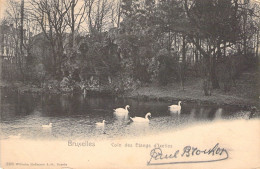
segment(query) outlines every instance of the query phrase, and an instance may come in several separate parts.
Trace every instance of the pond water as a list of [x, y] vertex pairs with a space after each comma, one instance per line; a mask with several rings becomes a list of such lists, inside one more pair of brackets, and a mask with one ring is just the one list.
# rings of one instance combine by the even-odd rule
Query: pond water
[[[19, 94], [13, 90], [1, 89], [1, 111], [0, 122], [2, 139], [8, 138], [8, 136], [21, 134], [21, 138], [28, 139], [53, 139], [76, 138], [80, 139], [89, 138], [95, 139], [124, 138], [126, 137], [141, 136], [160, 133], [194, 125], [201, 123], [212, 123], [217, 120], [226, 119], [247, 118], [247, 112], [238, 107], [231, 106], [209, 105], [199, 105], [194, 103], [184, 102], [182, 106], [181, 114], [172, 113], [168, 110], [168, 106], [172, 104], [177, 104], [178, 101], [171, 103], [152, 101], [139, 101], [131, 99], [127, 99], [104, 96], [88, 96], [84, 98], [82, 95], [54, 95], [46, 94], [42, 95], [36, 94]], [[129, 121], [129, 117], [137, 116], [144, 117], [147, 112], [151, 112], [152, 116], [149, 123], [142, 124]], [[125, 107], [125, 105], [130, 105], [130, 112], [128, 117], [118, 117], [113, 113], [113, 109], [120, 107]], [[106, 119], [105, 127], [100, 127], [96, 126], [95, 122], [101, 122]], [[42, 125], [53, 123], [52, 128], [42, 128]]]

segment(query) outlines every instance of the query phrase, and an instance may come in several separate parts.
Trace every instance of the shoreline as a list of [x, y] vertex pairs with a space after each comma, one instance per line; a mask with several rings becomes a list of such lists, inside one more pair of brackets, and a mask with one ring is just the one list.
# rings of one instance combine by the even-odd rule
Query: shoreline
[[[194, 90], [190, 91], [189, 89], [184, 90], [177, 90], [175, 89], [170, 91], [165, 89], [164, 87], [160, 88], [161, 87], [142, 87], [136, 90], [128, 92], [122, 95], [114, 95], [107, 92], [92, 91], [88, 91], [89, 94], [86, 96], [91, 96], [95, 95], [100, 96], [113, 96], [121, 98], [126, 98], [135, 99], [141, 101], [152, 101], [171, 102], [176, 102], [180, 100], [186, 102], [201, 104], [213, 104], [224, 105], [237, 106], [247, 108], [254, 106], [259, 107], [259, 101], [252, 99], [248, 98], [244, 98], [232, 95], [220, 93], [213, 91], [212, 96], [205, 96], [202, 90]], [[64, 95], [69, 94], [73, 94], [73, 92], [64, 92], [53, 90], [47, 90], [43, 88], [33, 86], [17, 84], [7, 85], [0, 84], [1, 89], [5, 88], [13, 90], [17, 90], [21, 93], [34, 93], [39, 94], [43, 93], [52, 94], [59, 94]], [[78, 91], [76, 94], [80, 94]]]
[[[166, 94], [164, 93], [159, 94], [159, 96], [157, 95], [153, 95], [152, 93], [138, 92], [138, 90], [131, 93], [130, 92], [130, 96], [125, 96], [128, 98], [136, 99], [144, 101], [155, 100], [153, 101], [172, 102], [183, 101], [195, 103], [200, 104], [209, 104], [228, 105], [233, 106], [246, 107], [248, 108], [254, 106], [259, 107], [259, 102], [256, 100], [247, 98], [243, 98], [232, 95], [225, 94], [219, 94], [214, 92], [211, 96], [205, 96], [202, 91], [198, 92], [197, 90], [196, 95], [191, 95], [190, 96], [189, 91], [171, 91], [173, 92], [172, 97], [170, 92]], [[183, 93], [181, 94], [178, 93]]]
[[[143, 86], [131, 91], [127, 91], [121, 94], [117, 94], [112, 91], [106, 91], [101, 89], [97, 90], [87, 90], [86, 96], [112, 96], [122, 98], [127, 98], [134, 99], [142, 101], [156, 101], [169, 102], [173, 103], [180, 100], [186, 102], [191, 102], [201, 104], [212, 104], [227, 105], [243, 107], [249, 109], [254, 106], [260, 109], [259, 79], [259, 75], [260, 75], [258, 71], [251, 71], [247, 72], [244, 72], [241, 76], [236, 82], [236, 85], [231, 88], [229, 92], [224, 92], [223, 90], [219, 89], [212, 90], [212, 96], [205, 96], [202, 87], [202, 80], [198, 78], [196, 79], [187, 79], [185, 85], [184, 90], [182, 90], [180, 84], [176, 82], [165, 86], [161, 86], [154, 84], [150, 84], [146, 86]], [[17, 82], [13, 83], [7, 82], [0, 80], [0, 89], [5, 88], [13, 90], [16, 90], [21, 93], [35, 93], [60, 94], [64, 95], [73, 94], [83, 94], [83, 92], [79, 90], [75, 91], [65, 92], [58, 88], [45, 88], [30, 84], [25, 84], [21, 82]]]

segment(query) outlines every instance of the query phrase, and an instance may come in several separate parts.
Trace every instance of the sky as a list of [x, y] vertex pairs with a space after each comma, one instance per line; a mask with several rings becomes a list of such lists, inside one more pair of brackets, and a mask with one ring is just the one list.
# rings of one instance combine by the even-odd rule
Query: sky
[[[4, 13], [6, 8], [6, 4], [7, 0], [0, 0], [0, 20], [4, 17]], [[260, 0], [253, 0], [251, 1], [256, 2], [260, 4]], [[15, 0], [18, 1], [20, 0]], [[26, 3], [26, 0], [25, 1]]]
[[[6, 16], [4, 16], [5, 14], [5, 10], [7, 9], [8, 5], [8, 0], [0, 0], [0, 21]], [[82, 5], [81, 5], [84, 0], [80, 0], [77, 5], [75, 11], [75, 13], [80, 9]], [[29, 2], [29, 0], [24, 0], [25, 4], [25, 9], [28, 4], [27, 2]], [[115, 2], [118, 0], [108, 0], [108, 2]], [[82, 28], [82, 26], [87, 23], [85, 22], [84, 21], [81, 25], [81, 30]], [[105, 23], [106, 21], [109, 25], [111, 23], [109, 22], [104, 19], [103, 23], [104, 22]], [[13, 0], [15, 1], [19, 3], [20, 3], [21, 0]], [[110, 14], [107, 14], [107, 16], [110, 16]], [[110, 26], [111, 25], [107, 26], [110, 27]]]
[[4, 13], [6, 0], [0, 0], [0, 19], [2, 19]]

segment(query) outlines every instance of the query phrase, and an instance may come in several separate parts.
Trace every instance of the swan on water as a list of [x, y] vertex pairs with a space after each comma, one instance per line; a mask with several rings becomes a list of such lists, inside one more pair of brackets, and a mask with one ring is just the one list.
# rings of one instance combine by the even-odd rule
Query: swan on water
[[101, 124], [101, 122], [97, 122], [96, 125], [99, 126], [104, 126], [105, 122], [105, 120], [103, 120]]
[[126, 105], [125, 108], [120, 108], [114, 109], [114, 113], [118, 115], [127, 115], [129, 113], [128, 108], [130, 108], [130, 106], [128, 105]]
[[52, 127], [52, 123], [47, 124], [49, 125], [42, 125], [43, 128], [51, 128]]
[[130, 117], [130, 119], [134, 122], [149, 122], [149, 118], [147, 117], [151, 117], [151, 113], [150, 112], [146, 114], [145, 117], [146, 118], [140, 117], [133, 117], [135, 118]]
[[173, 112], [180, 113], [181, 109], [181, 100], [180, 102], [179, 100], [178, 105], [174, 105], [168, 106], [170, 111]]

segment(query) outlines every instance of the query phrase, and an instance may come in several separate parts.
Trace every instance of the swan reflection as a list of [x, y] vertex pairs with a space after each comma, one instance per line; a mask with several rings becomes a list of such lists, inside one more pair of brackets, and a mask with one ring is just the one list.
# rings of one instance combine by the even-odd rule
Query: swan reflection
[[218, 108], [215, 114], [214, 120], [218, 120], [222, 119], [223, 109], [222, 108]]

